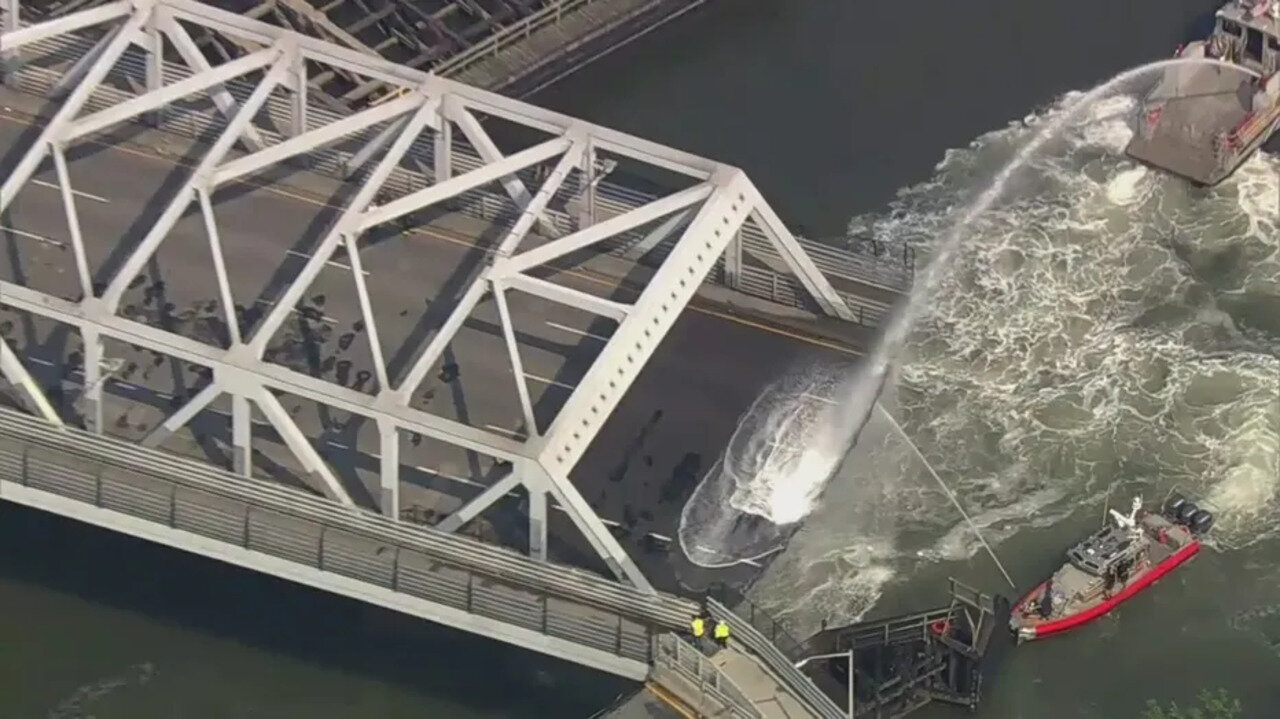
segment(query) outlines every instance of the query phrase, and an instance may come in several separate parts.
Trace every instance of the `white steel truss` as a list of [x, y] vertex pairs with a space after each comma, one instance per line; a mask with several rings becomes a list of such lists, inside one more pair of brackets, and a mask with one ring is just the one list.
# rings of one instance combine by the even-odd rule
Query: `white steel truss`
[[[453, 532], [518, 486], [529, 492], [530, 552], [545, 559], [547, 546], [546, 494], [550, 493], [618, 577], [649, 590], [646, 579], [567, 477], [718, 259], [733, 247], [742, 224], [753, 217], [814, 300], [829, 314], [847, 320], [852, 313], [741, 170], [714, 162], [189, 0], [123, 0], [23, 28], [7, 25], [0, 47], [7, 56], [35, 42], [94, 26], [113, 24], [86, 62], [77, 62], [65, 83], [71, 91], [0, 185], [0, 212], [5, 211], [47, 158], [52, 161], [70, 233], [81, 299], [70, 301], [14, 283], [0, 283], [1, 304], [77, 327], [84, 341], [84, 414], [87, 427], [102, 432], [103, 340], [108, 337], [212, 369], [210, 382], [152, 431], [143, 444], [157, 445], [224, 394], [232, 396], [233, 465], [239, 474], [250, 475], [251, 406], [257, 406], [318, 487], [336, 502], [357, 504], [276, 396], [283, 392], [374, 421], [380, 441], [380, 511], [398, 518], [401, 434], [414, 433], [511, 463], [511, 471], [437, 526]], [[521, 212], [495, 246], [490, 264], [474, 279], [437, 331], [397, 378], [390, 375], [361, 263], [358, 238], [370, 230], [490, 183], [499, 183]], [[220, 187], [390, 122], [350, 163], [371, 167], [309, 258], [250, 336], [243, 336], [233, 308], [229, 277], [236, 270], [225, 263], [211, 199]], [[140, 241], [110, 277], [93, 284], [67, 167], [69, 144], [198, 93], [206, 93], [228, 121]], [[363, 393], [263, 359], [268, 343], [336, 251], [347, 256], [372, 354], [377, 393]], [[490, 296], [496, 305], [527, 439], [515, 439], [413, 408], [409, 401], [479, 303]], [[212, 346], [120, 315], [123, 295], [175, 224], [194, 204], [203, 218], [222, 310], [230, 336], [229, 347]], [[513, 290], [618, 322], [618, 327], [556, 417], [542, 430], [535, 420], [511, 311]], [[590, 177], [602, 151], [692, 178], [692, 187], [568, 233], [558, 232], [546, 216], [548, 204], [575, 169]], [[538, 269], [655, 222], [663, 222], [650, 238], [685, 226], [673, 248], [634, 303], [599, 297], [537, 276]], [[398, 96], [322, 127], [310, 127], [306, 120], [308, 76], [318, 64], [399, 87]], [[130, 45], [140, 46], [154, 58], [144, 93], [108, 109], [82, 115], [86, 103]], [[435, 183], [379, 204], [381, 189], [425, 130], [437, 138]], [[295, 117], [281, 142], [265, 145], [254, 119], [277, 87], [292, 92]], [[505, 157], [475, 115], [498, 117], [552, 135], [549, 139]], [[14, 352], [0, 340], [0, 371], [48, 421], [62, 421]], [[260, 49], [213, 67], [201, 54], [182, 24], [230, 36]], [[465, 135], [483, 159], [482, 166], [451, 177], [448, 148], [455, 129]], [[170, 45], [192, 70], [188, 78], [165, 85], [158, 64]], [[248, 98], [237, 102], [225, 88], [229, 80], [257, 77]], [[550, 166], [538, 187], [528, 188], [516, 173], [526, 168]], [[540, 244], [529, 239], [536, 227], [547, 229]]]

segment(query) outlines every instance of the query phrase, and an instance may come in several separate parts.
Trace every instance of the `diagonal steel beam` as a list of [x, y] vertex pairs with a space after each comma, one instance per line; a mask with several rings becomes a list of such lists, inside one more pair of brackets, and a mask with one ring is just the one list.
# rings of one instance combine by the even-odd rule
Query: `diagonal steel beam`
[[751, 200], [755, 208], [752, 216], [788, 267], [809, 293], [826, 313], [847, 321], [853, 321], [856, 317], [844, 300], [812, 261], [793, 235], [765, 200], [753, 183], [751, 190]]
[[573, 392], [537, 447], [538, 461], [552, 477], [567, 476], [629, 388], [753, 208], [754, 196], [749, 194], [751, 183], [740, 170], [732, 170], [713, 178], [714, 191], [681, 237]]
[[197, 187], [207, 182], [208, 176], [219, 164], [258, 111], [265, 103], [274, 89], [284, 78], [288, 71], [293, 50], [285, 39], [273, 51], [275, 59], [274, 63], [246, 101], [190, 174], [175, 196], [138, 245], [130, 254], [109, 284], [101, 299], [107, 310], [114, 313], [133, 278], [137, 275], [173, 227], [196, 198]]
[[292, 420], [287, 411], [272, 392], [264, 388], [259, 387], [252, 397], [281, 438], [310, 474], [312, 479], [317, 480], [327, 497], [348, 506], [356, 506], [351, 498], [342, 484], [309, 440]]
[[362, 232], [415, 211], [426, 208], [444, 200], [483, 186], [528, 167], [548, 160], [566, 151], [571, 146], [571, 140], [564, 138], [554, 138], [509, 156], [497, 162], [487, 164], [464, 174], [433, 185], [367, 211], [361, 216], [357, 230]]
[[63, 425], [61, 418], [53, 406], [45, 396], [41, 387], [34, 379], [4, 339], [0, 336], [0, 373], [25, 396], [32, 406], [46, 421], [59, 426]]
[[420, 92], [409, 97], [365, 110], [322, 127], [308, 131], [265, 149], [225, 163], [213, 173], [212, 185], [216, 187], [262, 170], [301, 154], [322, 148], [353, 134], [409, 113], [421, 106], [426, 99]]
[[85, 117], [73, 123], [63, 137], [64, 142], [69, 142], [127, 121], [142, 114], [155, 110], [187, 96], [194, 94], [278, 62], [283, 52], [282, 46], [274, 46], [231, 61], [210, 70], [196, 73], [185, 79]]
[[502, 276], [501, 282], [512, 288], [556, 303], [574, 307], [583, 311], [620, 321], [626, 317], [630, 310], [630, 306], [584, 292], [520, 273]]
[[[160, 28], [170, 40], [177, 52], [193, 73], [212, 71], [212, 66], [194, 41], [183, 27], [169, 16], [161, 17]], [[237, 103], [225, 85], [212, 87], [211, 97], [215, 105], [227, 119], [233, 118], [237, 110]], [[251, 126], [245, 129], [243, 142], [250, 151], [263, 149], [267, 146], [255, 128]]]
[[[0, 189], [0, 213], [7, 209], [20, 189], [35, 172], [53, 144], [61, 141], [67, 128], [91, 97], [94, 91], [130, 44], [130, 36], [145, 26], [151, 13], [150, 9], [140, 9], [125, 22], [120, 32], [114, 37], [98, 59], [88, 70], [84, 77], [45, 126], [39, 137], [10, 171]], [[42, 27], [38, 25], [28, 29]]]
[[[483, 298], [489, 288], [489, 273], [486, 272], [474, 280], [435, 336], [406, 372], [405, 377], [393, 394], [396, 401], [407, 405], [411, 397], [467, 318]], [[509, 255], [523, 240], [531, 228], [535, 218], [542, 212], [582, 155], [584, 147], [580, 139], [575, 140], [543, 182], [542, 186], [526, 208], [522, 215], [495, 248], [495, 255], [502, 257]]]
[[357, 233], [362, 216], [419, 135], [438, 111], [439, 100], [425, 99], [405, 126], [404, 130], [348, 204], [327, 235], [313, 252], [307, 263], [264, 319], [249, 345], [254, 356], [261, 358], [269, 342], [314, 280], [321, 272], [345, 235]]
[[505, 276], [510, 273], [521, 272], [580, 250], [613, 236], [618, 235], [701, 202], [711, 196], [715, 188], [711, 183], [701, 183], [690, 188], [651, 202], [515, 256], [499, 265], [495, 262], [495, 270]]
[[208, 384], [186, 403], [153, 429], [140, 443], [143, 447], [155, 448], [160, 446], [164, 440], [191, 421], [200, 412], [224, 392], [215, 375], [214, 381]]
[[526, 427], [526, 432], [529, 437], [537, 437], [541, 434], [537, 425], [534, 413], [513, 324], [502, 284], [495, 281], [493, 288], [505, 345], [507, 350], [511, 370]]
[[99, 39], [89, 51], [76, 60], [73, 64], [57, 81], [50, 90], [50, 94], [55, 95], [61, 94], [69, 88], [74, 87], [83, 77], [86, 71], [98, 60], [102, 53], [111, 43], [121, 30], [121, 26], [117, 25], [111, 29]]
[[[5, 32], [2, 49], [6, 51], [15, 50], [27, 45], [80, 30], [131, 15], [150, 14], [150, 2], [122, 0], [42, 22], [11, 32]], [[134, 26], [135, 31], [143, 26], [143, 22]], [[126, 33], [126, 40], [130, 40], [132, 33]]]
[[455, 532], [468, 522], [476, 517], [503, 497], [509, 494], [523, 483], [524, 472], [520, 469], [521, 465], [516, 465], [512, 471], [492, 484], [475, 497], [456, 510], [436, 525], [435, 529], [444, 532]]

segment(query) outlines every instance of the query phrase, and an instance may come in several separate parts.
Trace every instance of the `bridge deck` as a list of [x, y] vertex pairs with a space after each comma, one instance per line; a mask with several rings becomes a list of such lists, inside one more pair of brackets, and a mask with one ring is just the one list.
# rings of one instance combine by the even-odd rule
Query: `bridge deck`
[[[710, 305], [685, 313], [575, 472], [573, 480], [602, 517], [624, 527], [628, 548], [671, 587], [665, 539], [675, 535], [680, 502], [721, 448], [760, 388], [798, 362], [848, 360], [835, 342], [756, 319], [740, 320]], [[448, 303], [486, 260], [479, 247], [501, 226], [456, 213], [438, 216], [411, 235], [390, 237], [362, 253], [384, 346], [397, 347], [416, 340], [423, 322], [440, 321], [432, 305]], [[271, 187], [242, 189], [215, 196], [222, 248], [237, 274], [236, 303], [252, 308], [258, 292], [307, 256], [300, 239], [327, 216], [321, 200], [341, 193], [341, 183], [332, 178], [299, 171]], [[125, 145], [87, 145], [69, 160], [83, 225], [94, 228], [85, 238], [93, 267], [137, 239], [136, 217], [155, 208], [177, 160], [189, 152], [189, 139], [132, 126]], [[147, 280], [128, 294], [128, 310], [191, 336], [202, 336], [217, 324], [216, 313], [205, 310], [216, 294], [207, 254], [197, 252], [204, 232], [197, 216], [180, 222], [162, 246]], [[509, 427], [517, 414], [495, 316], [464, 330], [452, 345], [456, 379], [430, 378], [422, 393], [428, 409], [479, 426]], [[3, 238], [11, 249], [0, 257], [0, 278], [70, 297], [76, 289], [69, 269], [68, 237], [52, 170], [46, 168], [16, 198]], [[517, 310], [530, 318], [521, 353], [536, 407], [549, 414], [558, 408], [609, 330], [593, 327], [582, 313], [532, 299]], [[337, 265], [319, 278], [303, 305], [314, 308], [318, 321], [293, 326], [290, 364], [317, 367], [321, 375], [351, 385], [372, 370], [359, 328], [362, 319], [346, 272]], [[106, 354], [126, 360], [126, 369], [107, 383], [105, 427], [109, 435], [138, 442], [199, 385], [202, 368], [168, 362], [156, 365], [157, 355], [117, 344]], [[403, 446], [403, 506], [410, 517], [433, 521], [479, 492], [494, 465], [426, 439]], [[326, 415], [310, 401], [284, 398], [302, 432], [315, 439], [324, 457], [342, 469], [347, 484], [377, 496], [377, 428]], [[39, 379], [70, 405], [80, 383], [78, 344], [47, 321], [0, 305], [0, 328]], [[165, 449], [224, 464], [229, 407], [217, 403], [197, 420], [200, 438], [184, 430], [164, 442]], [[41, 105], [31, 97], [0, 88], [0, 153], [9, 154]], [[300, 485], [303, 472], [261, 420], [255, 442], [264, 475]], [[588, 553], [565, 518], [552, 515], [553, 535], [571, 538], [558, 546], [560, 559], [587, 561]], [[620, 278], [615, 265], [574, 278], [585, 290], [603, 282], [625, 294], [629, 278]], [[861, 344], [856, 327], [843, 326], [848, 345]]]

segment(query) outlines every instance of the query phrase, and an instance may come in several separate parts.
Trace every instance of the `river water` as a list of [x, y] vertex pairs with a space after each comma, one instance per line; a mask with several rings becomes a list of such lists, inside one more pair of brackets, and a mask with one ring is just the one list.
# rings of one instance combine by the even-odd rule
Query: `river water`
[[[1245, 701], [1248, 717], [1280, 716], [1280, 543], [1272, 536], [1278, 487], [1277, 242], [1280, 237], [1280, 161], [1259, 157], [1218, 190], [1199, 192], [1118, 159], [1129, 106], [1121, 98], [1104, 102], [1042, 157], [998, 209], [983, 218], [911, 341], [891, 400], [892, 410], [985, 529], [1017, 582], [1027, 586], [1053, 568], [1064, 545], [1099, 521], [1108, 491], [1125, 503], [1133, 490], [1157, 496], [1176, 483], [1212, 500], [1222, 523], [1213, 549], [1128, 608], [1074, 637], [1022, 647], [996, 683], [979, 717], [1127, 719], [1150, 697], [1186, 699], [1200, 687], [1226, 687]], [[1067, 92], [1086, 89], [1121, 70], [1164, 55], [1202, 25], [1214, 3], [1201, 0], [1083, 0], [1073, 3], [920, 0], [909, 7], [844, 0], [731, 0], [708, 7], [627, 47], [535, 98], [539, 103], [743, 166], [784, 215], [812, 235], [841, 235], [850, 227], [927, 246], [959, 205], [975, 196]], [[0, 715], [18, 717], [522, 717], [586, 717], [626, 687], [609, 678], [440, 628], [5, 505], [0, 510]], [[873, 423], [801, 533], [752, 591], [802, 632], [819, 623], [930, 605], [950, 574], [994, 591], [1003, 581], [893, 434]]]

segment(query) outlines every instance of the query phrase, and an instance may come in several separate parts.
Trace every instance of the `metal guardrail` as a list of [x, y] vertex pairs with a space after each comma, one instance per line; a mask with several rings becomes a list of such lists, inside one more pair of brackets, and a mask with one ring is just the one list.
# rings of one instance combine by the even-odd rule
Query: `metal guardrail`
[[[900, 292], [911, 286], [914, 258], [906, 247], [889, 250], [882, 258], [799, 238], [800, 243], [818, 268], [829, 277]], [[35, 57], [56, 63], [72, 61], [91, 48], [92, 40], [76, 36], [62, 36], [35, 43], [23, 53], [28, 62], [14, 74], [19, 90], [44, 97], [61, 76], [61, 71], [30, 63]], [[807, 293], [795, 278], [744, 261], [736, 290], [782, 304], [808, 308]], [[431, 185], [434, 149], [428, 138], [417, 141], [408, 155], [421, 171], [397, 168], [386, 183], [387, 191], [405, 193]], [[215, 111], [186, 105], [172, 105], [164, 111], [164, 131], [198, 138], [222, 122]], [[603, 181], [597, 185], [594, 205], [599, 219], [623, 213], [654, 200], [655, 196]], [[510, 199], [482, 190], [474, 190], [458, 197], [454, 209], [483, 219], [508, 218], [513, 222], [516, 215]], [[309, 154], [311, 171], [345, 178], [347, 163], [355, 152], [328, 147]], [[881, 323], [889, 307], [836, 287], [861, 325], [875, 326]], [[108, 78], [127, 86], [131, 79], [138, 87], [145, 76], [145, 53], [134, 48], [123, 56]], [[761, 230], [750, 221], [740, 232], [744, 253], [781, 263], [781, 259]], [[137, 94], [132, 91], [103, 85], [93, 96], [86, 109], [100, 111]], [[451, 157], [454, 174], [479, 168], [484, 162], [467, 144], [456, 140]], [[604, 246], [614, 255], [635, 260], [634, 246], [644, 238], [645, 232], [637, 230], [618, 236]], [[287, 127], [292, 110], [288, 98], [273, 95], [264, 111], [281, 127]], [[578, 228], [578, 219], [565, 211], [549, 209], [544, 212], [560, 232], [569, 233]], [[326, 108], [314, 105], [308, 108], [309, 128], [323, 127], [342, 117]], [[185, 66], [166, 62], [164, 72], [167, 84], [191, 75]], [[247, 98], [252, 86], [230, 81], [226, 86], [239, 101]], [[723, 284], [724, 262], [721, 258], [708, 280]], [[676, 241], [671, 237], [652, 251], [653, 257], [662, 257]], [[281, 136], [262, 127], [258, 134], [269, 143], [280, 142]], [[358, 147], [377, 133], [372, 129], [363, 135], [352, 136], [351, 144]], [[531, 171], [520, 173], [526, 182], [534, 180]], [[567, 181], [561, 195], [573, 184]]]
[[817, 716], [823, 719], [846, 719], [847, 713], [842, 710], [805, 675], [776, 645], [749, 622], [712, 597], [707, 598], [707, 608], [714, 619], [728, 623], [734, 638], [757, 656], [774, 675], [781, 682]]
[[534, 32], [548, 25], [559, 23], [563, 16], [600, 0], [552, 0], [544, 8], [505, 28], [461, 52], [442, 61], [432, 68], [434, 73], [443, 77], [451, 77], [467, 70], [526, 38]]
[[37, 418], [0, 408], [0, 479], [347, 577], [639, 661], [649, 662], [651, 632], [681, 628], [698, 606], [689, 600], [666, 594], [646, 594], [574, 568], [532, 560], [517, 553], [467, 538], [403, 524], [365, 510], [348, 508], [277, 484], [247, 480], [198, 462], [67, 427], [60, 429]]
[[[728, 717], [736, 719], [762, 719], [764, 715], [735, 683], [700, 651], [674, 633], [657, 634], [653, 640], [653, 664], [656, 677], [661, 681], [662, 685], [698, 710], [701, 716]], [[696, 695], [686, 696], [679, 683], [668, 681], [662, 675], [662, 671], [669, 671], [689, 684], [691, 691], [696, 688]]]

